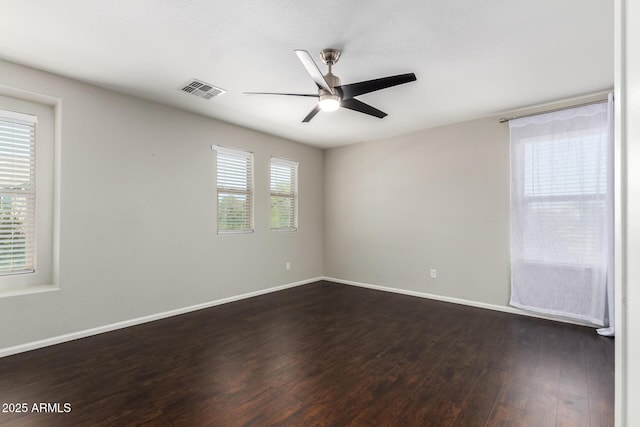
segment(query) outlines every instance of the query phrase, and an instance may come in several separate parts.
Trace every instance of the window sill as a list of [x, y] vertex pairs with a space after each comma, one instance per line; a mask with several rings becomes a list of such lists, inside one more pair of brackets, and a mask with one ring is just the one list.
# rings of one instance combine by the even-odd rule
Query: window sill
[[530, 259], [521, 259], [519, 262], [524, 265], [539, 267], [548, 268], [553, 268], [576, 269], [583, 269], [588, 268], [595, 269], [602, 268], [595, 264], [578, 264], [558, 262], [547, 261], [543, 261]]
[[220, 231], [220, 230], [216, 232], [219, 235], [224, 235], [243, 234], [250, 234], [254, 233], [254, 230], [226, 230]]
[[52, 284], [47, 284], [43, 285], [37, 285], [18, 287], [4, 289], [0, 289], [0, 298], [11, 297], [16, 296], [33, 294], [47, 292], [56, 291], [60, 290], [59, 286]]

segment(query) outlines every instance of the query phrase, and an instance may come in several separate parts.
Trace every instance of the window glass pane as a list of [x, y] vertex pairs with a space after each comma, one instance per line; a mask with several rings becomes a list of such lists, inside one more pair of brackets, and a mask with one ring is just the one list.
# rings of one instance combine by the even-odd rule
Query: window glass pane
[[247, 158], [239, 157], [227, 154], [219, 153], [218, 156], [218, 171], [217, 175], [219, 188], [235, 189], [243, 191], [247, 191], [249, 187], [249, 183], [248, 181], [249, 175], [248, 171], [249, 167], [249, 159]]
[[294, 214], [294, 203], [292, 198], [288, 197], [271, 196], [271, 228], [276, 229], [286, 229], [293, 228]]
[[247, 196], [245, 195], [218, 193], [218, 226], [220, 230], [231, 231], [242, 231], [248, 229], [247, 225], [250, 221], [250, 216], [248, 200]]
[[597, 135], [562, 135], [564, 137], [537, 141], [524, 141], [524, 197], [576, 195], [595, 194], [604, 194], [606, 186], [606, 178], [605, 147]]
[[523, 256], [526, 260], [550, 263], [557, 263], [577, 265], [586, 263], [596, 265], [601, 262], [601, 249], [599, 245], [603, 238], [604, 229], [601, 224], [605, 221], [606, 207], [604, 198], [597, 200], [552, 200], [544, 202], [532, 202], [527, 205], [527, 220], [522, 223]]

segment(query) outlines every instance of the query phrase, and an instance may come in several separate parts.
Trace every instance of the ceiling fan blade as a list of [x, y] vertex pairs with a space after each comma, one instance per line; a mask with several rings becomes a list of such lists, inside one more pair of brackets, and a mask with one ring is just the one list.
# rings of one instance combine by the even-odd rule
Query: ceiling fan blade
[[311, 56], [308, 51], [302, 50], [295, 50], [295, 52], [301, 62], [318, 87], [319, 88], [329, 91], [331, 94], [335, 94], [334, 89], [328, 84], [323, 75], [313, 60]]
[[318, 98], [319, 96], [320, 95], [314, 94], [307, 94], [287, 93], [281, 93], [261, 92], [243, 92], [243, 94], [258, 95], [276, 95], [291, 96], [312, 97]]
[[305, 123], [310, 122], [313, 117], [320, 111], [320, 106], [318, 105], [317, 104], [303, 120], [302, 122]]
[[387, 88], [417, 80], [414, 73], [403, 74], [381, 78], [349, 84], [338, 86], [335, 87], [342, 93], [343, 100], [352, 98], [356, 96]]
[[351, 98], [341, 101], [341, 107], [359, 112], [380, 118], [384, 118], [387, 114], [367, 104], [356, 99]]

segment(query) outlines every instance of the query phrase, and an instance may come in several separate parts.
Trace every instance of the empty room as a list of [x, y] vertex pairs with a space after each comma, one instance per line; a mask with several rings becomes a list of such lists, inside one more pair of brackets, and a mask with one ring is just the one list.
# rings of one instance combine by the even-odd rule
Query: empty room
[[0, 426], [636, 426], [640, 423], [640, 330], [640, 2], [633, 0], [492, 1], [204, 1], [2, 0], [0, 10]]

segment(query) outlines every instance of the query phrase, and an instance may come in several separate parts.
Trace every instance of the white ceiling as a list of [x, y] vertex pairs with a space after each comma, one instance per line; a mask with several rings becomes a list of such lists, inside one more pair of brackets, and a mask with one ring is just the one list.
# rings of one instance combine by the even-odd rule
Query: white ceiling
[[[603, 0], [450, 0], [444, 1], [410, 0], [315, 1], [303, 0], [254, 1], [240, 0], [0, 0], [0, 57], [244, 126], [321, 147], [329, 147], [397, 135], [431, 127], [486, 116], [526, 106], [602, 91], [613, 87], [613, 1]], [[315, 86], [292, 50], [307, 49], [324, 71], [318, 52], [325, 47], [341, 48], [343, 54], [334, 70], [343, 84], [414, 71], [418, 81], [358, 97], [390, 115], [381, 120], [348, 110], [318, 114], [310, 124], [300, 123], [316, 102], [313, 98], [242, 95], [243, 91], [315, 93]], [[177, 88], [193, 77], [229, 90], [223, 95], [208, 101], [179, 92]]]

